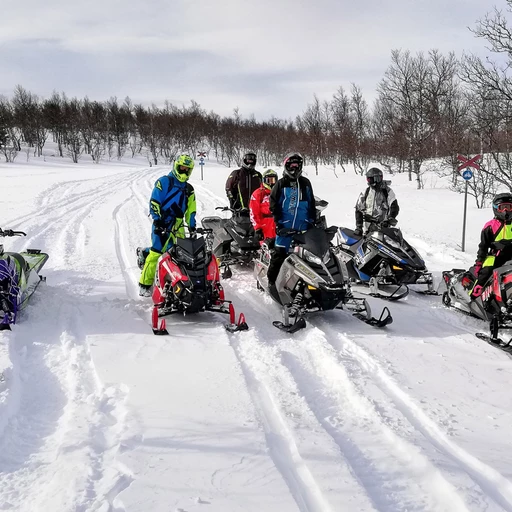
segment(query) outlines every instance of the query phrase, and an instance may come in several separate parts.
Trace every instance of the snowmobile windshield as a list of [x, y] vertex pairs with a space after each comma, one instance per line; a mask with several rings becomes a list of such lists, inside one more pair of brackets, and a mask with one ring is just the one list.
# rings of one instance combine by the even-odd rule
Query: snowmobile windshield
[[313, 227], [308, 230], [303, 236], [305, 240], [301, 244], [304, 249], [317, 256], [321, 258], [327, 253], [330, 247], [329, 242], [329, 238], [324, 229]]

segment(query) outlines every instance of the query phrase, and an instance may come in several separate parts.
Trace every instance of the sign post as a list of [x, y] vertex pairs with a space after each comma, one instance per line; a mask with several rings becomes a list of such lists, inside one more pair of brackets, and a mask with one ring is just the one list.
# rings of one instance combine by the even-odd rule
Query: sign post
[[205, 164], [204, 161], [204, 157], [206, 156], [206, 152], [198, 152], [198, 156], [200, 159], [200, 163], [199, 163], [201, 167], [201, 180], [203, 180], [203, 168]]
[[466, 251], [465, 250], [466, 218], [467, 218], [467, 206], [468, 184], [469, 180], [473, 177], [473, 172], [468, 168], [471, 167], [479, 171], [480, 167], [477, 161], [481, 158], [480, 154], [470, 159], [469, 157], [467, 158], [460, 154], [457, 156], [458, 160], [462, 162], [458, 167], [459, 172], [463, 170], [462, 176], [465, 181], [464, 209], [463, 218], [462, 245], [461, 246], [462, 252]]

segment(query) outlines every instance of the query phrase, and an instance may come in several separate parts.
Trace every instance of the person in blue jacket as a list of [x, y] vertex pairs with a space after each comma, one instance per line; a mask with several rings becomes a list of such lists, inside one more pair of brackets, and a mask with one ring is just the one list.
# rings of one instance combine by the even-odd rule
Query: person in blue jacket
[[185, 238], [184, 221], [189, 228], [189, 233], [194, 237], [196, 226], [196, 203], [194, 189], [188, 181], [194, 167], [194, 160], [188, 155], [184, 154], [176, 158], [172, 171], [167, 175], [160, 178], [156, 181], [150, 200], [150, 214], [153, 220], [152, 233], [152, 244], [149, 251], [141, 251], [146, 254], [138, 254], [139, 259], [145, 260], [139, 283], [139, 296], [150, 296], [159, 257], [173, 245], [176, 237]]
[[275, 293], [275, 281], [279, 273], [280, 268], [288, 253], [293, 237], [287, 234], [287, 230], [305, 231], [314, 224], [316, 215], [315, 200], [311, 183], [308, 179], [302, 176], [303, 158], [299, 153], [291, 153], [285, 157], [283, 164], [284, 168], [283, 175], [274, 186], [270, 195], [270, 209], [276, 225], [276, 233], [275, 248], [270, 261], [267, 275], [270, 293]]

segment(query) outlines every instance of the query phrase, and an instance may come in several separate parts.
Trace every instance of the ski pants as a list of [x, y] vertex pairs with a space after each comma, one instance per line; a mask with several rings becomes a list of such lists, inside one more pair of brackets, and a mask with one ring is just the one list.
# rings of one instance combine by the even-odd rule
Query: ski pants
[[152, 245], [149, 251], [149, 253], [145, 261], [144, 267], [142, 271], [139, 283], [150, 287], [153, 284], [156, 272], [157, 264], [159, 257], [173, 245], [174, 239], [174, 235], [170, 233], [163, 234], [155, 233], [155, 229], [153, 225], [152, 230]]
[[280, 269], [282, 265], [288, 254], [289, 248], [291, 244], [292, 238], [290, 237], [283, 237], [277, 236], [275, 242], [274, 249], [273, 249], [267, 273], [267, 276], [269, 284], [274, 284], [279, 274]]

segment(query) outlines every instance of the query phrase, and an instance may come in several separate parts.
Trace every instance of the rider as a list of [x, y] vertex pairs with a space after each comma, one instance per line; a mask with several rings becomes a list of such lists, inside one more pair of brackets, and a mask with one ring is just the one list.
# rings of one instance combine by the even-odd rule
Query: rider
[[356, 228], [353, 232], [357, 235], [363, 235], [363, 221], [364, 223], [365, 232], [371, 231], [377, 221], [383, 227], [394, 227], [397, 223], [396, 217], [399, 212], [399, 206], [393, 191], [383, 179], [383, 172], [379, 166], [375, 165], [371, 165], [366, 173], [366, 178], [368, 185], [367, 189], [360, 195], [356, 204], [355, 211]]
[[[511, 192], [497, 194], [493, 199], [492, 206], [494, 218], [487, 222], [481, 232], [481, 240], [478, 249], [476, 262], [469, 272], [478, 278], [471, 292], [471, 298], [479, 297], [483, 291], [483, 287], [491, 275], [494, 268], [502, 266], [506, 262], [512, 259], [512, 194]], [[471, 282], [471, 278], [466, 274], [463, 278], [462, 282], [463, 286], [470, 286]], [[502, 242], [501, 247], [496, 247], [496, 242]]]
[[303, 158], [301, 154], [293, 152], [287, 155], [283, 163], [284, 168], [283, 177], [279, 179], [270, 194], [270, 210], [273, 215], [276, 226], [276, 234], [275, 249], [271, 257], [267, 274], [270, 294], [276, 296], [275, 281], [279, 273], [280, 268], [286, 257], [292, 242], [292, 237], [286, 232], [289, 230], [304, 231], [313, 225], [316, 217], [315, 200], [311, 183], [308, 179], [302, 176]]
[[261, 186], [252, 194], [250, 202], [250, 216], [256, 235], [260, 241], [266, 239], [274, 239], [276, 235], [275, 230], [275, 223], [272, 215], [270, 211], [270, 197], [271, 191], [278, 179], [276, 171], [269, 169], [263, 173], [263, 181]]
[[139, 282], [139, 296], [150, 296], [156, 270], [157, 262], [160, 256], [173, 245], [176, 237], [184, 238], [184, 220], [188, 226], [190, 235], [194, 236], [196, 225], [196, 203], [194, 189], [188, 181], [194, 167], [194, 161], [188, 154], [183, 154], [175, 159], [172, 171], [167, 175], [160, 178], [156, 181], [150, 200], [150, 214], [153, 220], [152, 235], [152, 245], [146, 258]]
[[242, 167], [233, 171], [229, 176], [225, 184], [226, 192], [231, 208], [237, 210], [243, 209], [248, 210], [251, 196], [255, 190], [259, 188], [262, 182], [262, 174], [255, 169], [257, 160], [256, 153], [251, 152], [244, 154]]

